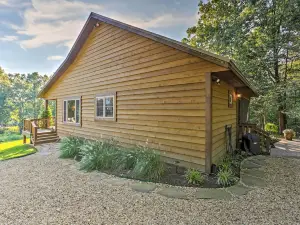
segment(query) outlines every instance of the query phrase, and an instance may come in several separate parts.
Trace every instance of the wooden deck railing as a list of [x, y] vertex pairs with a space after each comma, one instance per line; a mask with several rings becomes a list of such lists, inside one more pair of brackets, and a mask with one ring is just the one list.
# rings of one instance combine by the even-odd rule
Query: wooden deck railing
[[31, 132], [31, 142], [34, 144], [35, 143], [37, 139], [38, 127], [35, 123], [35, 121], [32, 121], [31, 124], [32, 129]]
[[257, 126], [256, 124], [248, 123], [242, 123], [240, 124], [239, 125], [239, 139], [241, 140], [243, 135], [247, 134], [248, 133], [255, 133], [259, 135], [265, 148], [266, 148], [266, 151], [269, 152], [271, 143], [271, 138], [268, 132], [265, 131], [258, 127]]
[[[51, 129], [54, 131], [56, 131], [56, 119], [55, 117], [51, 117], [49, 118], [31, 119], [25, 119], [23, 123], [23, 127], [24, 137], [25, 137], [25, 133], [30, 134], [31, 138], [30, 139], [33, 144], [36, 142], [38, 133], [38, 129]], [[25, 142], [27, 140], [24, 138]]]

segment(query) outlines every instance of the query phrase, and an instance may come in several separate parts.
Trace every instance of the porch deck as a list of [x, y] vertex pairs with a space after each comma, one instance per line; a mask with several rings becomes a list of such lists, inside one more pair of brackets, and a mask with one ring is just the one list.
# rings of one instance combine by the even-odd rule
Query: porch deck
[[284, 157], [299, 157], [300, 159], [300, 139], [296, 139], [291, 141], [288, 141], [284, 139], [282, 139], [274, 145], [276, 147], [271, 150], [271, 156]]
[[55, 132], [55, 127], [51, 128], [38, 128], [37, 131], [38, 134], [43, 133], [51, 133]]
[[30, 141], [33, 145], [45, 143], [54, 142], [58, 140], [60, 138], [57, 136], [56, 127], [56, 120], [55, 116], [50, 118], [34, 119], [29, 119], [31, 120], [26, 119], [24, 120], [23, 133], [22, 131], [23, 137], [23, 142], [26, 143], [26, 136], [30, 135]]

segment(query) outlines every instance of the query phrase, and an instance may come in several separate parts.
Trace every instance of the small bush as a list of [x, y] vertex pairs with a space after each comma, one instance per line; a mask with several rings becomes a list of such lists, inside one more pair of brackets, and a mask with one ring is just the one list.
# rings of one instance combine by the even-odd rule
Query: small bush
[[87, 171], [98, 170], [115, 170], [118, 166], [116, 163], [118, 157], [120, 157], [121, 153], [118, 149], [114, 142], [110, 141], [87, 141], [80, 149], [82, 158], [80, 162], [80, 169], [83, 170]]
[[188, 169], [186, 172], [185, 176], [189, 184], [195, 185], [199, 185], [203, 184], [205, 179], [204, 178], [203, 176], [198, 170], [194, 169]]
[[8, 134], [6, 131], [4, 134], [0, 135], [0, 142], [4, 142], [17, 140], [21, 140], [23, 137], [22, 135], [16, 134]]
[[287, 129], [283, 130], [284, 137], [288, 140], [292, 140], [296, 135], [295, 131], [291, 129]]
[[222, 186], [224, 187], [232, 185], [237, 182], [238, 179], [234, 174], [231, 169], [228, 170], [222, 169], [217, 173], [217, 183]]
[[80, 147], [85, 143], [85, 139], [83, 138], [71, 136], [70, 137], [66, 137], [62, 139], [60, 146], [60, 158], [75, 158], [75, 159], [80, 156]]
[[159, 154], [154, 150], [147, 147], [143, 147], [139, 146], [136, 151], [136, 161], [133, 170], [131, 171], [131, 175], [133, 178], [142, 179], [154, 180], [156, 181], [160, 180], [163, 175], [165, 171], [164, 163], [163, 163]]
[[272, 134], [277, 134], [278, 132], [278, 126], [272, 123], [268, 123], [266, 124], [265, 125], [265, 131], [266, 131]]

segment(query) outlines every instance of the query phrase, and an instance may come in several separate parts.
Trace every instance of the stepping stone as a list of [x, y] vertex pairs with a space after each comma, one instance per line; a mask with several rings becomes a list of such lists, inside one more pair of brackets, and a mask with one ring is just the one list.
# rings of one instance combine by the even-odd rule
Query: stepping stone
[[225, 189], [228, 191], [232, 194], [238, 196], [245, 195], [252, 189], [241, 184], [238, 184], [227, 188]]
[[251, 157], [254, 158], [258, 160], [264, 161], [269, 158], [267, 157], [269, 156], [262, 155], [259, 155]]
[[255, 177], [244, 174], [241, 174], [241, 182], [246, 185], [248, 186], [259, 187], [265, 187], [266, 185], [266, 183], [264, 179], [262, 179]]
[[246, 160], [242, 162], [241, 167], [241, 168], [245, 169], [249, 169], [258, 168], [262, 167], [262, 165], [257, 164], [249, 160]]
[[155, 184], [141, 183], [136, 183], [129, 186], [134, 190], [138, 192], [147, 193], [151, 192], [155, 190], [156, 186]]
[[175, 188], [166, 188], [162, 189], [163, 190], [156, 192], [159, 194], [169, 198], [182, 199], [188, 199], [187, 194], [180, 190]]
[[263, 166], [266, 164], [265, 161], [266, 160], [254, 159], [249, 159], [249, 161], [258, 165]]
[[205, 188], [202, 188], [195, 192], [195, 198], [200, 199], [212, 199], [227, 200], [231, 198], [232, 197], [230, 193], [227, 192], [223, 189], [212, 189], [214, 188], [209, 189]]
[[243, 170], [241, 173], [241, 177], [242, 175], [243, 174], [253, 176], [263, 179], [265, 178], [265, 174], [264, 171], [257, 169], [245, 169], [247, 170]]
[[110, 179], [108, 178], [106, 182], [111, 185], [114, 186], [123, 186], [127, 184], [128, 184], [129, 181], [128, 180], [118, 179]]

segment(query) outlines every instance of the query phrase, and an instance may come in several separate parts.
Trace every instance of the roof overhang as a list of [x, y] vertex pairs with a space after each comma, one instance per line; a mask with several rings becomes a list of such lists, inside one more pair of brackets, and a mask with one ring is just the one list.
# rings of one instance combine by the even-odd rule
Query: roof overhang
[[203, 49], [195, 48], [186, 44], [180, 42], [145, 30], [126, 24], [92, 12], [88, 18], [85, 24], [78, 37], [66, 58], [61, 65], [57, 70], [39, 93], [38, 97], [42, 98], [49, 89], [64, 73], [73, 62], [78, 54], [80, 50], [97, 23], [101, 22], [109, 24], [150, 39], [161, 43], [171, 47], [203, 59], [226, 68], [230, 69], [253, 93], [253, 97], [258, 95], [257, 91], [253, 88], [249, 82], [245, 77], [239, 70], [233, 61], [226, 57], [220, 56], [204, 50]]

